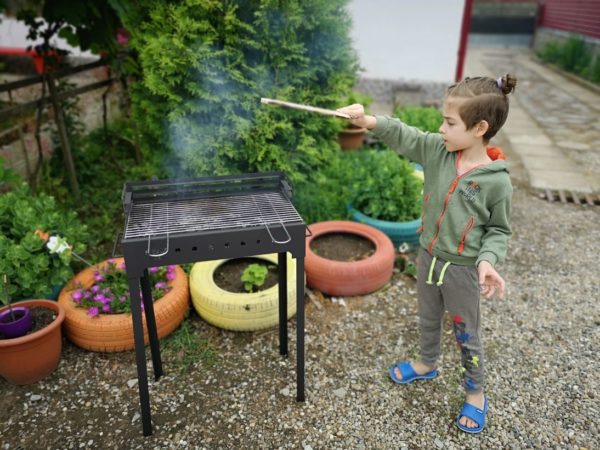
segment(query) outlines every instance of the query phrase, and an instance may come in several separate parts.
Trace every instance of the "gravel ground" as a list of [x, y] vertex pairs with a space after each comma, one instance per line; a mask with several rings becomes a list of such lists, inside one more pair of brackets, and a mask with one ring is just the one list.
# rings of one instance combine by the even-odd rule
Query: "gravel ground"
[[278, 356], [276, 330], [252, 333], [233, 333], [213, 328], [192, 314], [190, 320], [194, 331], [212, 342], [217, 352], [215, 365], [198, 363], [186, 372], [170, 370], [177, 362], [174, 355], [163, 360], [167, 375], [151, 386], [154, 435], [142, 438], [134, 357], [132, 352], [105, 355], [85, 352], [66, 342], [60, 366], [50, 377], [32, 386], [12, 386], [0, 380], [0, 449], [101, 449], [270, 448], [311, 449], [488, 448], [593, 449], [600, 443], [599, 367], [600, 329], [598, 244], [600, 240], [600, 209], [548, 203], [525, 190], [519, 166], [515, 163], [514, 234], [507, 260], [501, 270], [509, 285], [506, 300], [484, 300], [482, 308], [487, 358], [487, 392], [491, 401], [487, 427], [481, 435], [472, 436], [458, 431], [452, 424], [464, 398], [459, 382], [459, 354], [453, 341], [450, 324], [446, 321], [440, 377], [433, 381], [396, 386], [387, 378], [387, 366], [401, 358], [416, 356], [417, 348], [416, 288], [414, 280], [397, 272], [389, 286], [371, 296], [348, 298], [338, 302], [316, 295], [306, 304], [307, 324], [306, 403], [295, 402], [295, 321], [290, 321], [290, 360]]

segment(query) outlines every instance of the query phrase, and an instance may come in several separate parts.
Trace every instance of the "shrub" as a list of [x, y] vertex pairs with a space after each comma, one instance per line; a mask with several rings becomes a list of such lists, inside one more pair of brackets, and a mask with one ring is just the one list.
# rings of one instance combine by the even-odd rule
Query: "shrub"
[[357, 77], [357, 64], [349, 35], [350, 19], [344, 8], [349, 0], [322, 0], [275, 2], [271, 0], [248, 2], [216, 2], [212, 0], [184, 0], [180, 1], [148, 0], [142, 6], [131, 6], [121, 11], [122, 19], [132, 36], [131, 45], [138, 53], [143, 76], [132, 91], [132, 107], [141, 129], [149, 131], [144, 145], [171, 149], [173, 162], [169, 174], [192, 176], [275, 170], [283, 170], [295, 181], [306, 179], [311, 172], [326, 163], [337, 149], [335, 136], [341, 125], [338, 120], [308, 113], [261, 105], [260, 97], [270, 97], [331, 108], [341, 106], [338, 102], [353, 86]]
[[402, 122], [428, 132], [437, 133], [443, 120], [443, 115], [438, 109], [431, 107], [404, 107], [400, 108], [396, 108], [393, 113], [394, 116], [399, 118]]
[[0, 273], [8, 275], [10, 297], [15, 299], [24, 298], [45, 298], [52, 293], [53, 288], [63, 284], [72, 277], [73, 271], [70, 265], [72, 256], [71, 251], [64, 251], [60, 253], [50, 253], [44, 240], [35, 231], [42, 230], [48, 233], [65, 239], [75, 252], [80, 253], [85, 249], [83, 242], [87, 242], [87, 229], [79, 223], [74, 212], [66, 213], [60, 212], [53, 198], [44, 194], [33, 195], [25, 184], [14, 190], [0, 195], [0, 264]]
[[361, 152], [356, 152], [356, 170], [353, 175], [354, 180], [351, 189], [351, 205], [366, 215], [381, 220], [396, 222], [413, 220], [419, 217], [421, 213], [421, 206], [422, 182], [413, 173], [415, 168], [406, 160], [400, 157], [392, 150], [368, 150]]

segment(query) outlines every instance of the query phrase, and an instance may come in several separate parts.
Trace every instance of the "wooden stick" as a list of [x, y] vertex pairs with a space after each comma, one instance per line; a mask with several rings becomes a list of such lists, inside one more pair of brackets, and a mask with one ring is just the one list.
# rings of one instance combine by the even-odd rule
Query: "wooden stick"
[[318, 113], [320, 114], [339, 117], [347, 119], [351, 117], [347, 114], [333, 110], [294, 103], [285, 101], [267, 98], [261, 98], [261, 103], [281, 106], [305, 111]]

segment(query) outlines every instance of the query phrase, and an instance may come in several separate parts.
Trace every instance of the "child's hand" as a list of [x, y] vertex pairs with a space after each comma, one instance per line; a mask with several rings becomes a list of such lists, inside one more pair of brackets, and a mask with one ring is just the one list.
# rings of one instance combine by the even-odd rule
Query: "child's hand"
[[488, 261], [482, 260], [477, 267], [479, 276], [480, 291], [482, 296], [486, 298], [490, 298], [496, 293], [501, 300], [504, 296], [505, 286], [505, 282], [502, 278]]
[[356, 126], [360, 127], [364, 127], [370, 129], [374, 128], [376, 124], [376, 117], [369, 115], [365, 115], [364, 107], [360, 104], [354, 104], [337, 109], [337, 111], [350, 115], [350, 123]]

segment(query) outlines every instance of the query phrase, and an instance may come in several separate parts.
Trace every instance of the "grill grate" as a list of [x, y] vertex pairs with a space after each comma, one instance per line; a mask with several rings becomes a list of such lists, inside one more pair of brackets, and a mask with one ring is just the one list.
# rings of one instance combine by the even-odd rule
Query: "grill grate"
[[128, 218], [124, 235], [125, 240], [130, 239], [180, 233], [201, 232], [238, 228], [242, 228], [299, 223], [304, 222], [289, 200], [278, 192], [265, 193], [209, 198], [193, 199], [168, 202], [159, 202], [136, 204], [132, 205]]

